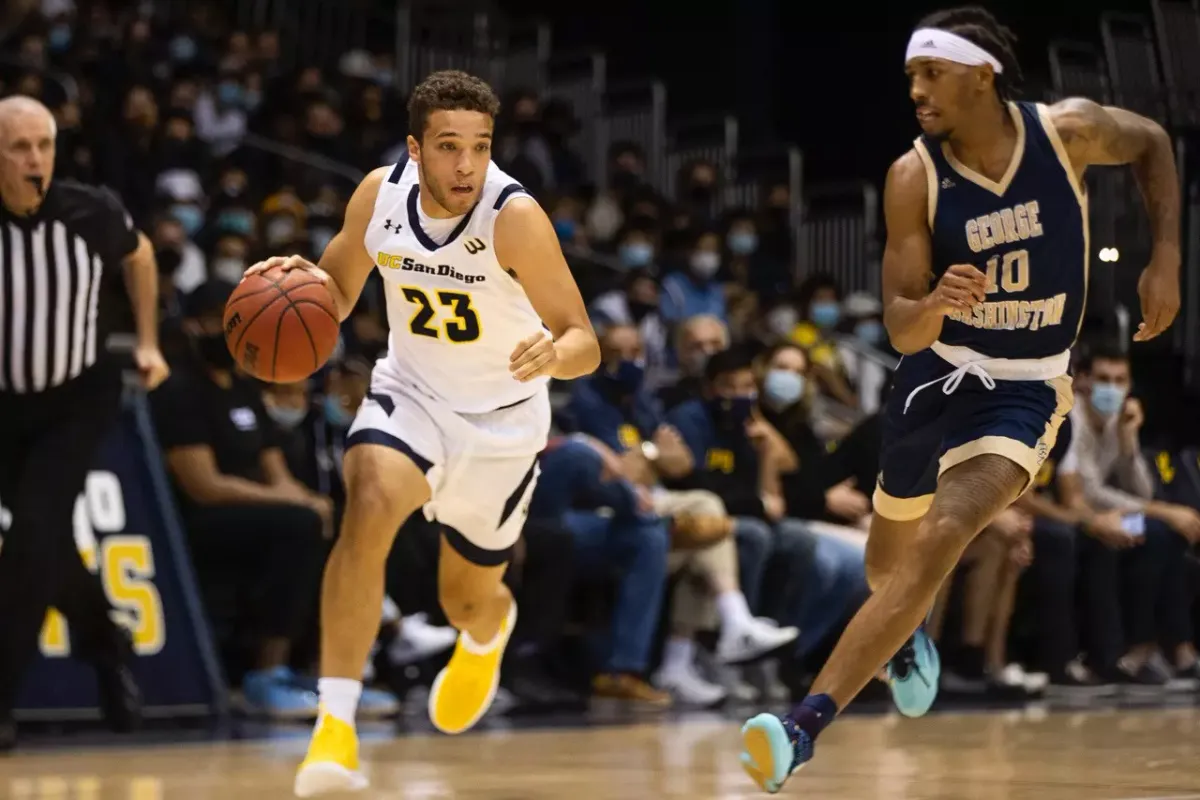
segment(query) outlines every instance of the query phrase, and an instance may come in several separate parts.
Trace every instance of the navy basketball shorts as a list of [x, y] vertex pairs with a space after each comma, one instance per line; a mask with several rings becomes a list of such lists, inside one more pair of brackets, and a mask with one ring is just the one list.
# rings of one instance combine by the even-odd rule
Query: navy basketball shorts
[[930, 349], [901, 359], [886, 407], [878, 480], [873, 499], [875, 513], [894, 521], [919, 520], [930, 508], [940, 474], [976, 456], [986, 454], [1002, 455], [1020, 466], [1030, 475], [1025, 490], [1029, 488], [1055, 443], [1060, 426], [1074, 404], [1070, 376], [1064, 374], [1049, 380], [1003, 380], [990, 370], [987, 382], [980, 375], [960, 370]]

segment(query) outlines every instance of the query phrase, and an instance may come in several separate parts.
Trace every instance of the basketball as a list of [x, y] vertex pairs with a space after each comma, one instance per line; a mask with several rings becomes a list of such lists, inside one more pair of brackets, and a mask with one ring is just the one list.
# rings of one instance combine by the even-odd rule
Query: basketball
[[320, 279], [308, 272], [298, 269], [286, 271], [276, 267], [260, 274], [248, 276], [237, 286], [227, 302], [224, 314], [224, 331], [227, 345], [237, 364], [250, 375], [261, 380], [277, 383], [291, 383], [305, 379], [318, 370], [332, 354], [338, 341], [339, 322], [335, 300]]

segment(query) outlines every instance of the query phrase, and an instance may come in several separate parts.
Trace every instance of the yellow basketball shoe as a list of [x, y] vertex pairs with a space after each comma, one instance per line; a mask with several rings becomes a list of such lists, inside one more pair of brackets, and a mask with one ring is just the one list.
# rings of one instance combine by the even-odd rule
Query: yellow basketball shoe
[[432, 687], [429, 699], [429, 714], [434, 727], [447, 734], [460, 734], [474, 726], [490, 707], [499, 687], [500, 670], [503, 654], [517, 620], [517, 609], [515, 601], [503, 621], [493, 643], [485, 650], [470, 642], [460, 633], [455, 650], [448, 664], [438, 675]]
[[305, 759], [299, 768], [294, 782], [294, 792], [297, 797], [306, 798], [332, 792], [360, 791], [368, 786], [367, 778], [359, 771], [358, 740], [354, 727], [322, 710], [319, 718]]

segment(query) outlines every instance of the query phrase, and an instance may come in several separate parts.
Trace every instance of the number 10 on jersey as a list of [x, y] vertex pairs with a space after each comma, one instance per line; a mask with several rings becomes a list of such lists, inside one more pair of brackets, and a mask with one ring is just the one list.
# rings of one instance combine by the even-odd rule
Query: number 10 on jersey
[[993, 294], [1003, 289], [1004, 292], [1020, 292], [1026, 290], [1030, 283], [1029, 255], [1026, 249], [1007, 252], [1001, 256], [993, 256], [987, 261], [986, 268], [987, 294]]
[[[412, 286], [401, 286], [400, 290], [405, 299], [416, 307], [408, 326], [414, 335], [437, 339], [444, 338], [453, 343], [466, 343], [476, 341], [481, 336], [481, 327], [479, 318], [471, 303], [471, 297], [468, 293], [445, 290], [438, 290], [427, 293], [424, 289]], [[437, 299], [437, 308], [431, 300], [430, 293]]]

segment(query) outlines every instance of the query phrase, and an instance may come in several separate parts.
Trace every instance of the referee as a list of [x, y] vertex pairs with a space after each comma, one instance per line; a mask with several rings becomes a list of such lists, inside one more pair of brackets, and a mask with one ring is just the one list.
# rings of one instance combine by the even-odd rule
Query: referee
[[136, 362], [146, 389], [157, 387], [169, 373], [157, 340], [157, 271], [152, 248], [112, 192], [63, 180], [53, 183], [56, 125], [48, 108], [33, 99], [18, 96], [0, 99], [0, 503], [6, 511], [0, 520], [0, 750], [16, 744], [12, 713], [23, 676], [37, 653], [39, 635], [48, 607], [57, 608], [68, 620], [73, 653], [89, 660], [97, 669], [102, 709], [111, 728], [128, 731], [139, 722], [141, 699], [128, 667], [132, 652], [128, 635], [109, 620], [110, 607], [100, 582], [84, 565], [74, 542], [73, 510], [100, 442], [120, 413], [121, 369], [105, 351], [109, 332], [137, 330]]

